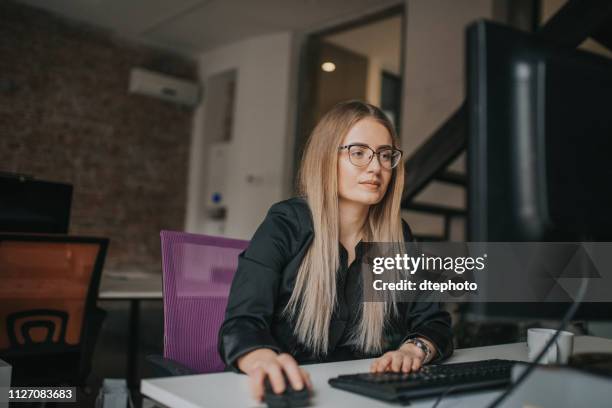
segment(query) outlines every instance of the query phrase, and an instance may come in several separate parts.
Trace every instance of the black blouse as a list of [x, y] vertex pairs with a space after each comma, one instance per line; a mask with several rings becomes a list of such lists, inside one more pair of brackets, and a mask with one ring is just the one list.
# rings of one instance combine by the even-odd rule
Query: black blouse
[[[301, 198], [292, 198], [273, 205], [252, 239], [248, 248], [240, 254], [237, 271], [232, 283], [224, 322], [219, 333], [218, 349], [222, 359], [231, 368], [237, 371], [236, 360], [242, 355], [257, 348], [269, 348], [276, 351], [290, 353], [300, 364], [377, 357], [361, 353], [351, 345], [350, 336], [358, 323], [359, 314], [355, 312], [359, 309], [363, 296], [359, 266], [362, 246], [361, 242], [355, 247], [356, 259], [351, 265], [347, 265], [348, 253], [340, 244], [340, 267], [337, 284], [337, 305], [332, 315], [329, 333], [329, 349], [324, 357], [313, 356], [298, 340], [293, 331], [293, 325], [283, 313], [292, 293], [300, 264], [313, 238], [312, 218], [307, 202]], [[384, 333], [388, 350], [392, 350], [411, 337], [422, 337], [431, 341], [438, 351], [436, 361], [452, 355], [453, 347], [450, 315], [441, 309], [438, 303], [415, 302], [398, 304], [399, 314], [391, 318]], [[403, 222], [404, 240], [411, 241], [412, 237], [408, 224]]]

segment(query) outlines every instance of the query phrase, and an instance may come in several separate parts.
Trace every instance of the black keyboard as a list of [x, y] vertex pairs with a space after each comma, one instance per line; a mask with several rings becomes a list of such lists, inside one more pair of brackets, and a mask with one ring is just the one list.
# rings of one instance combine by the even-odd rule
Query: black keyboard
[[425, 366], [420, 371], [407, 374], [387, 372], [383, 373], [365, 373], [349, 375], [342, 375], [329, 380], [330, 386], [389, 402], [404, 403], [411, 399], [431, 397], [447, 392], [452, 393], [502, 387], [509, 385], [511, 381], [511, 368], [517, 361], [493, 359], [472, 362]]

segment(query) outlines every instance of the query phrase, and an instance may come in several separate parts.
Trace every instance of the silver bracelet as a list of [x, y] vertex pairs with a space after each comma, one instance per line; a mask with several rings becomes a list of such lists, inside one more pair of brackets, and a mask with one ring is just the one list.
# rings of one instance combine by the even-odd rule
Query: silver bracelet
[[424, 360], [423, 361], [424, 364], [428, 362], [429, 362], [430, 358], [432, 354], [432, 350], [429, 347], [425, 342], [418, 338], [412, 338], [408, 340], [403, 344], [413, 344], [424, 352], [425, 356]]

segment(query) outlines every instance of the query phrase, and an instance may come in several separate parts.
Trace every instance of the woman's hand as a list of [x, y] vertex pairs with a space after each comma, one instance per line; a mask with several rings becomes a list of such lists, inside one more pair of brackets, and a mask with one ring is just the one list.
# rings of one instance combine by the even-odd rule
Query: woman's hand
[[254, 399], [261, 401], [264, 396], [264, 381], [267, 375], [269, 377], [272, 388], [275, 393], [279, 394], [285, 391], [286, 385], [284, 380], [283, 371], [289, 380], [293, 389], [300, 390], [305, 386], [312, 390], [312, 385], [309, 374], [303, 368], [299, 367], [295, 359], [290, 355], [285, 353], [279, 354], [270, 349], [261, 348], [250, 352], [239, 358], [237, 362], [239, 369], [248, 375], [251, 392]]
[[[403, 344], [398, 350], [388, 352], [373, 361], [370, 367], [370, 372], [383, 372], [388, 371], [408, 373], [412, 371], [417, 371], [422, 367], [425, 354], [423, 350], [411, 343]], [[428, 340], [427, 343], [431, 350], [434, 350], [433, 354], [435, 355], [435, 349]]]

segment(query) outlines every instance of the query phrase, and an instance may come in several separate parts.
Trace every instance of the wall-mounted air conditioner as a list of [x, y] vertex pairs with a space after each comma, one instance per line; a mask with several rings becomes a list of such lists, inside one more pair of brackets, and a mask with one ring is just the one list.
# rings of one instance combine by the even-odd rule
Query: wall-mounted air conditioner
[[200, 97], [200, 87], [198, 83], [147, 70], [140, 68], [132, 68], [130, 76], [129, 92], [132, 93], [145, 95], [188, 106], [192, 107], [198, 104]]

